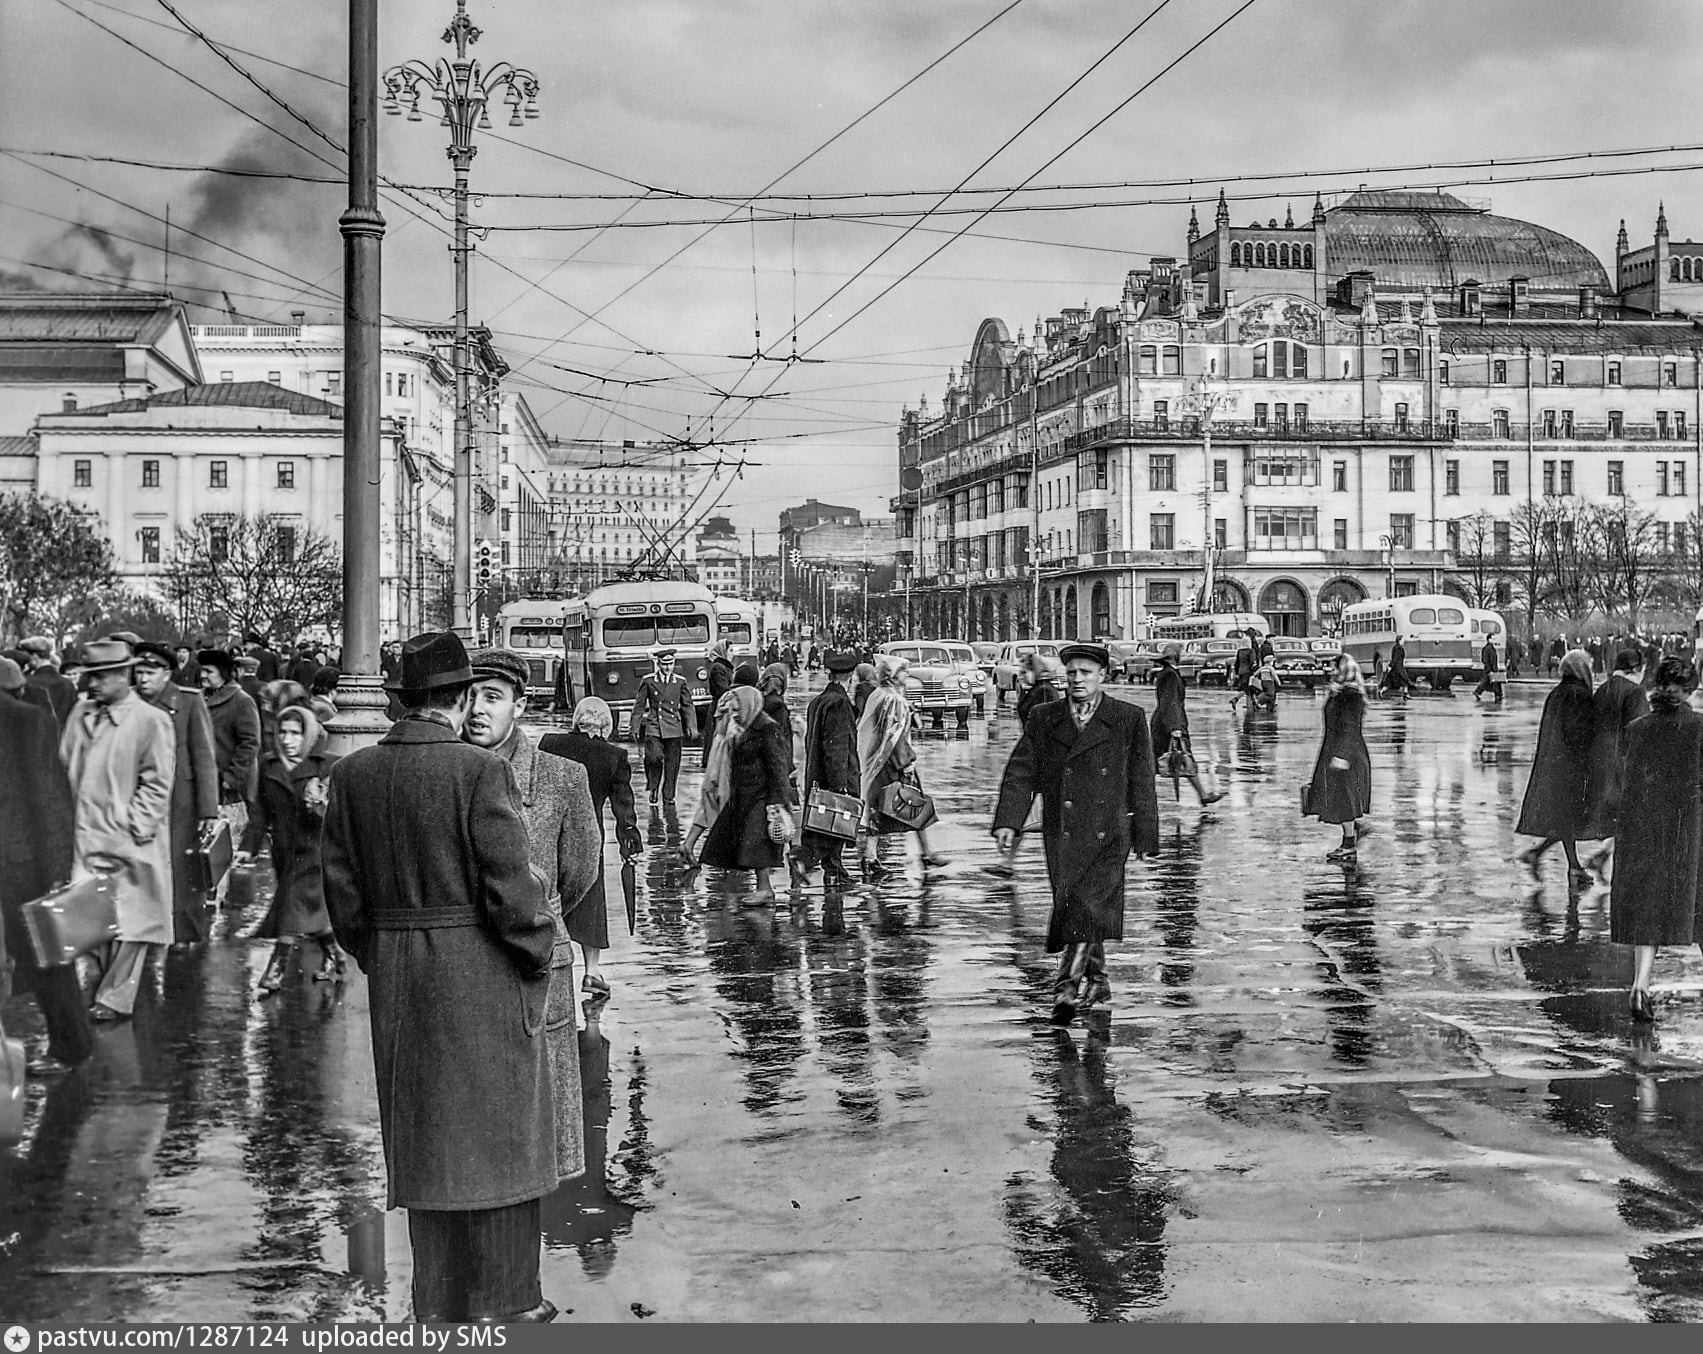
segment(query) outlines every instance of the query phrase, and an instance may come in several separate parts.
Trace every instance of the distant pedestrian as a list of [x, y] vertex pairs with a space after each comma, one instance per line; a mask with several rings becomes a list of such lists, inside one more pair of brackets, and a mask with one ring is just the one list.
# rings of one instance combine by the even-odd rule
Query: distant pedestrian
[[1030, 715], [1037, 707], [1062, 698], [1063, 673], [1056, 659], [1037, 650], [1024, 654], [1019, 664], [1016, 712], [1020, 725], [1026, 724]]
[[[219, 814], [229, 824], [234, 844], [245, 841], [250, 806], [257, 796], [259, 783], [260, 719], [257, 704], [235, 683], [236, 659], [224, 650], [210, 649], [199, 652], [204, 696], [213, 727], [217, 765], [220, 779]], [[216, 890], [216, 897], [221, 903], [228, 893], [229, 875]]]
[[311, 940], [319, 947], [320, 964], [313, 976], [318, 981], [341, 981], [345, 971], [325, 901], [320, 840], [328, 799], [329, 777], [339, 758], [320, 748], [321, 730], [312, 710], [292, 705], [279, 713], [272, 750], [264, 758], [255, 808], [257, 820], [269, 835], [276, 886], [272, 905], [254, 936], [275, 941], [273, 953], [257, 985], [257, 995], [263, 999], [282, 987], [297, 948]]
[[[806, 714], [804, 760], [800, 777], [803, 803], [815, 788], [856, 798], [860, 791], [856, 714], [844, 683], [856, 667], [856, 654], [843, 650], [828, 653], [825, 661], [828, 675], [824, 689], [810, 701]], [[824, 869], [824, 890], [840, 889], [854, 882], [841, 861], [846, 838], [806, 830], [802, 833], [799, 857], [803, 870]]]
[[1258, 632], [1251, 631], [1231, 632], [1237, 643], [1228, 680], [1231, 689], [1230, 704], [1232, 712], [1236, 711], [1242, 698], [1249, 693], [1258, 665], [1258, 655], [1253, 641]]
[[1493, 695], [1496, 704], [1502, 704], [1504, 699], [1504, 684], [1498, 655], [1492, 637], [1487, 635], [1485, 639], [1479, 656], [1482, 673], [1481, 680], [1473, 692], [1475, 704], [1479, 696], [1488, 692]]
[[63, 728], [77, 699], [77, 687], [59, 671], [50, 641], [44, 637], [35, 636], [24, 639], [18, 646], [31, 655], [31, 665], [26, 675], [26, 684], [46, 692], [57, 717], [58, 723]]
[[610, 742], [615, 720], [607, 702], [596, 696], [582, 698], [573, 710], [569, 733], [545, 735], [540, 744], [541, 751], [576, 761], [585, 768], [598, 832], [597, 874], [578, 905], [566, 914], [568, 938], [580, 946], [586, 970], [580, 988], [596, 999], [607, 999], [611, 990], [600, 969], [600, 955], [609, 948], [607, 888], [603, 866], [604, 815], [606, 805], [613, 821], [616, 843], [625, 865], [643, 854], [643, 842], [637, 827], [628, 756], [624, 748]]
[[136, 646], [134, 680], [138, 693], [173, 720], [175, 766], [170, 809], [170, 830], [173, 885], [173, 949], [184, 948], [207, 939], [209, 931], [208, 900], [188, 868], [188, 855], [219, 821], [219, 783], [211, 719], [200, 692], [178, 685], [174, 653], [162, 645], [144, 642]]
[[1408, 696], [1413, 684], [1406, 662], [1406, 649], [1401, 639], [1398, 635], [1391, 646], [1388, 664], [1383, 674], [1379, 693], [1399, 695], [1404, 701]]
[[80, 878], [103, 872], [112, 875], [118, 906], [119, 935], [95, 956], [101, 976], [89, 1014], [100, 1023], [130, 1018], [149, 959], [172, 941], [173, 901], [170, 807], [175, 773], [175, 734], [171, 717], [140, 698], [131, 685], [134, 656], [122, 641], [101, 640], [85, 645], [81, 657], [84, 698], [78, 701], [62, 735], [60, 747], [76, 808], [76, 873]]
[[674, 808], [684, 740], [698, 736], [696, 709], [688, 682], [676, 670], [676, 651], [664, 648], [656, 653], [654, 671], [642, 678], [629, 719], [629, 734], [641, 746], [647, 791], [651, 805], [666, 804], [670, 809]]
[[1371, 808], [1371, 766], [1363, 731], [1367, 689], [1358, 663], [1345, 653], [1337, 658], [1323, 711], [1323, 737], [1308, 788], [1304, 813], [1341, 828], [1340, 844], [1327, 853], [1328, 861], [1354, 862], [1362, 829], [1361, 821]]
[[195, 658], [195, 648], [187, 643], [180, 643], [173, 648], [176, 672], [173, 681], [187, 689], [197, 691], [201, 690], [200, 667]]
[[46, 691], [39, 687], [29, 686], [25, 674], [25, 668], [29, 662], [29, 655], [23, 650], [12, 650], [0, 656], [0, 694], [40, 709], [57, 723], [57, 714]]
[[[873, 664], [860, 658], [855, 669], [850, 690], [855, 714], [861, 719], [869, 699], [877, 687], [876, 669]], [[855, 654], [857, 650], [849, 650]]]
[[1561, 637], [1555, 637], [1549, 647], [1547, 661], [1547, 672], [1552, 678], [1558, 674], [1560, 662], [1566, 651], [1566, 647]]
[[1519, 857], [1537, 873], [1543, 853], [1558, 841], [1564, 848], [1572, 887], [1586, 887], [1592, 879], [1578, 859], [1576, 843], [1587, 827], [1590, 810], [1590, 766], [1595, 727], [1592, 693], [1591, 660], [1585, 651], [1573, 649], [1561, 658], [1561, 678], [1545, 701], [1534, 761], [1516, 831], [1542, 840]]
[[[782, 845], [793, 836], [793, 800], [783, 739], [773, 720], [763, 713], [761, 695], [754, 686], [736, 685], [723, 695], [697, 809], [680, 851], [687, 863], [755, 873], [755, 889], [747, 901], [758, 906], [776, 901], [769, 874], [782, 863]], [[701, 839], [702, 853], [694, 852]]]
[[919, 827], [881, 811], [879, 798], [890, 785], [903, 784], [922, 790], [910, 734], [915, 719], [904, 688], [910, 662], [894, 655], [882, 654], [875, 660], [876, 687], [867, 700], [858, 726], [858, 751], [861, 798], [864, 803], [865, 829], [862, 859], [865, 882], [884, 883], [903, 872], [881, 864], [878, 857], [881, 836], [915, 832], [925, 872], [948, 865], [951, 861], [932, 845], [927, 822]]
[[1052, 901], [1045, 952], [1061, 956], [1054, 984], [1054, 1024], [1069, 1024], [1079, 1012], [1109, 1005], [1111, 990], [1105, 967], [1105, 941], [1123, 939], [1127, 856], [1153, 855], [1159, 844], [1154, 752], [1146, 717], [1137, 705], [1106, 698], [1101, 688], [1111, 657], [1103, 645], [1074, 643], [1060, 649], [1067, 685], [1067, 700], [1042, 705], [1030, 719], [1004, 770], [992, 828], [1001, 851], [1009, 856], [1037, 795], [1042, 801], [1042, 830]]
[[708, 703], [701, 733], [702, 765], [707, 767], [722, 695], [733, 685], [734, 666], [729, 656], [730, 644], [725, 640], [720, 640], [711, 646], [707, 680]]
[[366, 973], [389, 1207], [407, 1208], [413, 1254], [413, 1313], [416, 1321], [549, 1321], [557, 1311], [539, 1289], [540, 1199], [557, 1187], [553, 1099], [544, 1028], [555, 933], [543, 883], [533, 871], [521, 801], [512, 768], [495, 754], [460, 741], [474, 675], [460, 639], [448, 633], [416, 635], [403, 648], [397, 681], [407, 713], [376, 745], [351, 752], [333, 770], [321, 844], [326, 900], [338, 940]]
[[1688, 695], [1697, 684], [1694, 661], [1680, 655], [1661, 659], [1649, 715], [1633, 722], [1627, 731], [1624, 775], [1610, 904], [1610, 941], [1637, 947], [1629, 1004], [1633, 1019], [1647, 1024], [1656, 1018], [1649, 990], [1657, 948], [1664, 945], [1688, 945], [1703, 940], [1703, 721], [1689, 706]]
[[261, 684], [276, 680], [285, 675], [282, 669], [282, 661], [280, 655], [269, 646], [260, 634], [254, 631], [248, 631], [244, 637], [244, 651], [256, 660], [256, 677]]
[[1174, 642], [1165, 645], [1161, 652], [1154, 681], [1157, 700], [1150, 727], [1158, 775], [1187, 776], [1204, 807], [1224, 798], [1224, 792], [1215, 785], [1210, 788], [1204, 783], [1193, 754], [1186, 704], [1186, 687], [1176, 665], [1181, 656], [1181, 646]]
[[71, 879], [75, 853], [75, 811], [71, 790], [59, 753], [60, 725], [51, 710], [11, 697], [0, 697], [0, 852], [0, 972], [9, 959], [18, 990], [35, 996], [47, 1033], [46, 1051], [29, 1062], [31, 1076], [51, 1076], [87, 1059], [94, 1048], [88, 1013], [73, 964], [39, 966], [23, 922], [22, 905], [45, 895]]

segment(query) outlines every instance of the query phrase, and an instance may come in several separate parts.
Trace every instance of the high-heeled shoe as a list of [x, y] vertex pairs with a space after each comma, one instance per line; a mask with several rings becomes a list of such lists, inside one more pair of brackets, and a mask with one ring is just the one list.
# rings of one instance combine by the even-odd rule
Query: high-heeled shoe
[[1654, 1024], [1656, 1019], [1653, 1002], [1647, 990], [1633, 989], [1630, 994], [1629, 1007], [1631, 1017], [1634, 1022], [1642, 1024]]

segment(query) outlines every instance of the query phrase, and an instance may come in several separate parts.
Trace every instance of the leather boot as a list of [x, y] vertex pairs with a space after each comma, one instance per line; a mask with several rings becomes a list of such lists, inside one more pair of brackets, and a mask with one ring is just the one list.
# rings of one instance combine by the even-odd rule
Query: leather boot
[[293, 941], [280, 940], [275, 945], [266, 967], [257, 984], [258, 995], [263, 998], [274, 993], [283, 985], [284, 979], [294, 948]]

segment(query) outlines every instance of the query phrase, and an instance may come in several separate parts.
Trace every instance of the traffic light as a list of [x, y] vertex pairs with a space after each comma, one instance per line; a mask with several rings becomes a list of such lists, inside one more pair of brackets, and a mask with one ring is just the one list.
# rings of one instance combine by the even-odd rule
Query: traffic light
[[476, 544], [474, 560], [474, 585], [479, 588], [488, 588], [492, 580], [493, 570], [493, 543], [487, 540], [481, 540]]

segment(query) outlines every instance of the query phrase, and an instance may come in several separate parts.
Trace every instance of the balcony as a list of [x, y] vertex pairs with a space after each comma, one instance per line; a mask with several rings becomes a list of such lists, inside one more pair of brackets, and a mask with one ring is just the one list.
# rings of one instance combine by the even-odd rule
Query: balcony
[[[1654, 424], [1623, 424], [1619, 431], [1612, 431], [1606, 423], [1577, 423], [1569, 434], [1558, 428], [1553, 432], [1547, 432], [1541, 424], [1532, 424], [1532, 440], [1537, 444], [1588, 442], [1634, 442], [1673, 443], [1677, 451], [1695, 449], [1697, 428], [1689, 426], [1682, 433], [1671, 426], [1664, 432]], [[1491, 422], [1460, 423], [1458, 437], [1463, 440], [1503, 441], [1525, 444], [1528, 426], [1523, 422], [1510, 422], [1505, 432], [1499, 432]]]
[[[1457, 435], [1441, 423], [1409, 420], [1404, 426], [1382, 421], [1308, 420], [1305, 424], [1222, 420], [1214, 419], [1211, 430], [1214, 439], [1225, 442], [1393, 442], [1450, 441]], [[1066, 437], [1060, 446], [1042, 454], [1042, 463], [1053, 463], [1076, 452], [1112, 442], [1200, 440], [1202, 433], [1199, 419], [1143, 420], [1115, 420]]]

